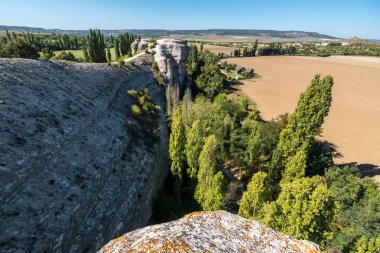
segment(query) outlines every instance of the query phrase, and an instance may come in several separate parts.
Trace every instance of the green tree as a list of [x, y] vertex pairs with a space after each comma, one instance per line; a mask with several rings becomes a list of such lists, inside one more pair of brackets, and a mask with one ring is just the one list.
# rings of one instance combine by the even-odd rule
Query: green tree
[[268, 160], [277, 142], [278, 138], [278, 131], [274, 125], [260, 122], [252, 122], [250, 128], [251, 126], [251, 132], [247, 140], [248, 145], [245, 153], [245, 158], [249, 165], [253, 167], [258, 168], [260, 164], [260, 162]]
[[195, 198], [201, 205], [204, 210], [217, 210], [223, 208], [223, 195], [225, 191], [225, 181], [223, 176], [221, 172], [216, 173], [218, 165], [218, 145], [217, 140], [215, 135], [211, 135], [206, 139], [205, 144], [202, 150], [199, 158], [199, 162], [198, 183], [196, 187], [195, 194]]
[[98, 63], [102, 63], [107, 62], [105, 46], [104, 37], [101, 33], [99, 29], [94, 29], [96, 30], [90, 30], [89, 34], [87, 37], [87, 42], [86, 42], [88, 53], [89, 59], [91, 62]]
[[51, 49], [47, 48], [43, 48], [41, 51], [42, 55], [41, 54], [41, 58], [47, 60], [53, 57], [54, 55], [55, 57], [55, 55]]
[[358, 253], [376, 253], [380, 252], [380, 235], [375, 238], [373, 238], [369, 239], [363, 236], [359, 238], [359, 239], [355, 245], [355, 252]]
[[111, 53], [109, 48], [107, 48], [107, 62], [110, 62], [108, 63], [112, 62], [112, 58]]
[[290, 182], [294, 180], [299, 179], [305, 176], [307, 165], [307, 156], [308, 144], [309, 143], [305, 142], [302, 147], [298, 149], [296, 153], [293, 157], [289, 158], [289, 160], [286, 164], [285, 169], [283, 173], [281, 183], [286, 182]]
[[74, 54], [70, 52], [66, 52], [64, 51], [62, 52], [58, 55], [53, 57], [53, 60], [60, 60], [73, 61], [77, 61], [77, 60], [74, 55]]
[[188, 58], [187, 61], [186, 67], [187, 75], [188, 75], [193, 78], [194, 78], [198, 75], [199, 69], [199, 63], [198, 54], [198, 50], [196, 45], [190, 45]]
[[279, 141], [273, 156], [269, 172], [269, 176], [275, 183], [280, 181], [284, 169], [286, 165], [296, 154], [299, 148], [303, 146], [306, 142], [312, 143], [319, 132], [326, 116], [328, 115], [332, 100], [332, 93], [333, 79], [331, 76], [327, 76], [322, 79], [317, 74], [305, 92], [301, 94], [300, 98], [293, 114], [289, 118], [286, 128], [281, 132]]
[[193, 122], [192, 126], [189, 130], [187, 135], [187, 139], [185, 147], [186, 153], [187, 162], [189, 166], [189, 168], [187, 172], [188, 176], [192, 178], [196, 178], [197, 176], [199, 165], [199, 157], [203, 147], [204, 143], [204, 130], [199, 120], [197, 120]]
[[83, 49], [84, 61], [86, 62], [90, 62], [90, 60], [86, 44], [83, 45]]
[[331, 193], [328, 189], [326, 181], [322, 176], [316, 176], [312, 178], [305, 177], [295, 180], [290, 183], [285, 183], [281, 185], [281, 192], [276, 202], [280, 215], [274, 216], [277, 225], [281, 232], [282, 232], [298, 239], [310, 240], [323, 246], [331, 234], [330, 229], [330, 225], [334, 218], [336, 210], [335, 203]]
[[252, 50], [252, 56], [255, 56], [257, 51], [258, 45], [258, 39], [256, 39], [253, 45]]
[[203, 67], [202, 68], [202, 72], [198, 77], [195, 82], [196, 82], [196, 87], [209, 98], [213, 98], [219, 93], [220, 93], [224, 86], [225, 78], [224, 74], [221, 73], [218, 66], [216, 65], [208, 65]]
[[207, 197], [205, 201], [202, 206], [205, 210], [209, 210], [211, 211], [224, 209], [224, 205], [223, 201], [226, 190], [227, 183], [221, 171], [218, 171], [212, 178], [212, 180], [210, 188], [207, 193]]
[[331, 224], [331, 228], [333, 232], [333, 237], [329, 241], [329, 245], [336, 249], [346, 252], [359, 252], [367, 248], [367, 243], [376, 239], [380, 232], [380, 193], [378, 185], [373, 180], [366, 178], [362, 179], [359, 170], [353, 166], [346, 166], [342, 168], [334, 167], [327, 170], [325, 175], [332, 195], [337, 202], [338, 212], [334, 220]]
[[247, 189], [244, 193], [240, 201], [238, 214], [244, 217], [249, 218], [258, 219], [262, 216], [258, 213], [262, 210], [263, 205], [268, 201], [268, 192], [266, 184], [267, 173], [263, 172], [258, 172], [254, 174], [251, 180], [247, 185]]
[[184, 162], [186, 161], [185, 150], [186, 137], [185, 132], [185, 127], [182, 118], [181, 108], [179, 105], [173, 112], [171, 127], [171, 133], [169, 141], [169, 152], [172, 163], [171, 164], [171, 169], [172, 173], [182, 179], [182, 174], [184, 167]]
[[2, 57], [11, 58], [27, 58], [34, 59], [39, 58], [39, 55], [38, 50], [35, 46], [30, 44], [24, 40], [20, 38], [21, 39], [14, 38], [6, 44], [0, 52], [0, 56]]
[[115, 49], [114, 47], [115, 53], [115, 58], [118, 59], [120, 58], [119, 42], [119, 41], [117, 38], [115, 41]]
[[6, 36], [9, 42], [10, 41], [12, 40], [12, 39], [10, 34], [8, 30], [6, 30]]

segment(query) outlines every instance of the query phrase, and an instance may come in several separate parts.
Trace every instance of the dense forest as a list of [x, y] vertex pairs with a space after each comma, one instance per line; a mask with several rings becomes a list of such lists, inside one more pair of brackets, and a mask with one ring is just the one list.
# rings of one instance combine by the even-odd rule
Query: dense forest
[[195, 84], [194, 90], [186, 93], [182, 101], [170, 111], [171, 136], [170, 141], [171, 174], [159, 193], [155, 202], [152, 223], [172, 220], [192, 211], [224, 209], [248, 218], [256, 219], [272, 228], [299, 239], [306, 239], [317, 243], [324, 249], [335, 249], [344, 252], [373, 252], [380, 247], [380, 192], [377, 184], [369, 178], [363, 178], [355, 165], [338, 166], [332, 161], [336, 152], [330, 143], [319, 141], [318, 136], [325, 118], [328, 114], [332, 100], [333, 77], [316, 75], [300, 98], [292, 115], [282, 115], [270, 121], [265, 121], [260, 118], [260, 112], [245, 98], [235, 94], [225, 75], [221, 73], [217, 64], [219, 58], [206, 50], [191, 46], [187, 65], [187, 74]]

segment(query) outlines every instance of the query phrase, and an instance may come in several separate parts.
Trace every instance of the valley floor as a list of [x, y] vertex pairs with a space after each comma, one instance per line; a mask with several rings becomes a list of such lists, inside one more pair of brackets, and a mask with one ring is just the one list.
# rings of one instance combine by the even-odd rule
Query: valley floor
[[335, 161], [339, 163], [347, 163], [356, 162], [367, 175], [374, 176], [379, 183], [380, 181], [380, 87], [379, 83], [380, 77], [380, 57], [332, 56], [326, 58], [314, 57], [281, 56], [269, 56], [265, 57], [236, 58], [228, 59], [228, 62], [247, 67], [253, 67], [262, 78], [246, 80], [238, 88], [256, 103], [263, 118], [268, 120], [286, 112], [291, 113], [296, 106], [300, 93], [304, 91], [315, 74], [319, 73], [323, 75], [331, 74], [334, 78], [335, 82], [333, 89], [333, 100], [329, 115], [324, 123], [321, 138], [334, 144], [342, 156]]

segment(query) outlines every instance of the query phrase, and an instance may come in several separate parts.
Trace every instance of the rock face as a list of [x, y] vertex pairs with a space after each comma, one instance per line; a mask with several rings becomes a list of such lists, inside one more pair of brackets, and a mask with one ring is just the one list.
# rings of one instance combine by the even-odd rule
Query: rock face
[[188, 51], [186, 41], [171, 39], [164, 39], [156, 41], [157, 43], [154, 56], [155, 60], [158, 64], [160, 71], [163, 75], [165, 84], [169, 90], [170, 93], [171, 103], [176, 104], [180, 101], [179, 100], [184, 93], [186, 88], [186, 70], [185, 66], [187, 61]]
[[[129, 70], [124, 70], [102, 64], [86, 64], [15, 59], [0, 59], [0, 246], [0, 252], [94, 252], [112, 238], [147, 224], [151, 214], [150, 207], [152, 197], [167, 171], [167, 158], [168, 134], [165, 113], [165, 89], [157, 85], [151, 69], [151, 56], [146, 55], [135, 60], [134, 66], [128, 66]], [[137, 118], [131, 114], [131, 105], [136, 102], [126, 92], [131, 89], [142, 90], [146, 88], [154, 99], [154, 103], [161, 106], [154, 138], [148, 134]]]
[[146, 47], [147, 48], [149, 47], [149, 43], [148, 40], [142, 39], [138, 40], [135, 40], [131, 45], [131, 47], [132, 53], [136, 53], [142, 51], [142, 48]]
[[290, 253], [295, 252], [316, 253], [320, 252], [318, 246], [308, 241], [296, 240], [275, 231], [253, 220], [248, 220], [238, 216], [222, 211], [216, 212], [202, 212], [190, 214], [179, 220], [167, 223], [144, 228], [131, 232], [111, 241], [100, 250], [99, 253], [128, 252], [216, 252], [224, 253], [239, 252], [259, 252], [264, 253], [282, 252]]

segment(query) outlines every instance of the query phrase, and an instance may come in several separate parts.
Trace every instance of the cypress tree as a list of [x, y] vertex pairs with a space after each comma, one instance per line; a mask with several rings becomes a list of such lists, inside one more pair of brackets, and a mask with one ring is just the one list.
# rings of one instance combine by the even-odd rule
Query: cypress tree
[[104, 36], [101, 34], [99, 29], [95, 29], [97, 30], [90, 30], [90, 34], [87, 36], [88, 48], [89, 53], [88, 51], [90, 61], [98, 63], [107, 62], [105, 46], [104, 40]]
[[109, 62], [109, 64], [112, 60], [112, 58], [111, 53], [109, 48], [107, 48], [107, 62]]
[[12, 40], [12, 39], [10, 34], [8, 30], [6, 30], [6, 36], [9, 42], [10, 41]]
[[86, 42], [83, 46], [83, 50], [84, 58], [85, 62], [89, 62], [90, 61], [87, 48], [86, 46]]
[[120, 58], [119, 42], [119, 41], [118, 37], [115, 41], [115, 49], [114, 47], [115, 53], [115, 58], [118, 59]]
[[255, 56], [257, 51], [258, 43], [258, 39], [256, 39], [253, 45], [252, 52], [252, 56]]

